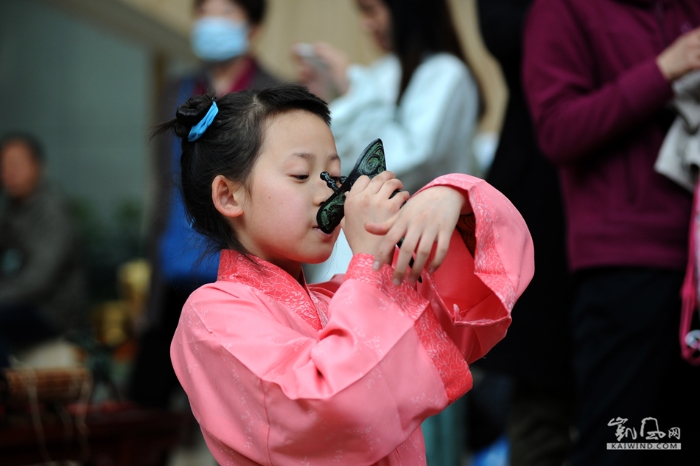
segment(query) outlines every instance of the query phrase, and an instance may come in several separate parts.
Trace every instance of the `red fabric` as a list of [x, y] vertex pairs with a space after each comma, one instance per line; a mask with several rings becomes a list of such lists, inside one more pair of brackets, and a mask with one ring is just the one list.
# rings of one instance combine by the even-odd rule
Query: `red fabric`
[[232, 84], [227, 93], [237, 92], [249, 89], [257, 68], [257, 64], [253, 58], [249, 57], [244, 58], [245, 61], [243, 67], [238, 77]]
[[574, 270], [602, 266], [642, 266], [681, 269], [685, 266], [688, 221], [692, 196], [652, 169], [672, 116], [663, 110], [672, 96], [672, 89], [656, 65], [656, 56], [680, 35], [700, 25], [700, 2], [693, 0], [617, 0], [537, 0], [532, 7], [526, 26], [523, 65], [523, 83], [542, 151], [559, 166], [568, 223], [568, 246], [571, 266]]
[[700, 256], [698, 249], [697, 235], [700, 234], [700, 205], [699, 201], [700, 193], [700, 183], [695, 186], [692, 215], [689, 234], [689, 256], [686, 270], [686, 274], [681, 293], [682, 299], [682, 306], [681, 321], [679, 331], [679, 340], [681, 347], [681, 355], [692, 365], [700, 366], [700, 352], [689, 346], [686, 342], [686, 338], [691, 329], [692, 320], [694, 312], [700, 309], [698, 301], [698, 286], [700, 283], [698, 280], [698, 263]]
[[[251, 57], [247, 56], [243, 58], [244, 60], [243, 67], [238, 77], [232, 84], [228, 91], [223, 94], [226, 94], [250, 89], [252, 81], [258, 68], [256, 60]], [[194, 95], [203, 95], [211, 90], [210, 84], [204, 81], [200, 81], [195, 85]]]
[[[428, 306], [415, 320], [415, 330], [421, 343], [425, 348], [436, 369], [445, 388], [445, 392], [450, 403], [455, 401], [469, 390], [473, 384], [472, 376], [465, 358], [442, 326], [435, 313], [438, 308], [432, 309]], [[406, 309], [421, 309], [416, 303], [426, 298], [431, 302], [438, 302], [437, 290], [423, 291], [424, 295], [414, 292], [406, 282], [400, 287], [392, 285], [393, 269], [388, 267], [384, 267], [376, 274], [367, 274], [366, 270], [371, 270], [374, 259], [371, 255], [359, 254], [354, 256], [350, 266], [345, 276], [345, 280], [352, 279], [370, 284], [401, 304]], [[450, 253], [460, 255], [459, 235], [453, 235]], [[426, 283], [432, 283], [432, 279], [426, 276]], [[450, 322], [447, 327], [454, 327]], [[465, 271], [463, 266], [460, 271]]]

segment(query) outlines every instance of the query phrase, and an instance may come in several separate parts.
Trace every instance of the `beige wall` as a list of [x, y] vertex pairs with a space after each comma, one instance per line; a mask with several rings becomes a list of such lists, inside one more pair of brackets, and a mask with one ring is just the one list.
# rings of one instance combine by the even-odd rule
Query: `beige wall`
[[[368, 63], [378, 56], [378, 52], [361, 29], [353, 0], [269, 0], [269, 9], [264, 30], [256, 42], [256, 49], [262, 59], [271, 70], [284, 77], [293, 77], [293, 66], [290, 56], [290, 45], [298, 41], [310, 42], [319, 40], [326, 41], [346, 51], [355, 62]], [[507, 96], [507, 92], [498, 66], [485, 50], [480, 38], [475, 12], [475, 0], [450, 0], [456, 22], [464, 40], [467, 53], [475, 67], [474, 71], [482, 85], [486, 94], [487, 111], [481, 123], [481, 131], [499, 131]], [[133, 9], [155, 18], [161, 23], [185, 37], [188, 33], [191, 17], [191, 0], [100, 0], [122, 2]]]
[[184, 35], [188, 35], [191, 18], [192, 0], [118, 0], [137, 9], [156, 17], [161, 21]]
[[480, 123], [480, 130], [487, 132], [500, 132], [502, 122], [507, 101], [507, 88], [498, 64], [484, 47], [479, 30], [476, 12], [476, 0], [451, 0], [453, 15], [456, 21], [458, 29], [462, 36], [466, 51], [474, 67], [474, 71], [478, 78], [485, 93], [486, 105], [486, 112]]

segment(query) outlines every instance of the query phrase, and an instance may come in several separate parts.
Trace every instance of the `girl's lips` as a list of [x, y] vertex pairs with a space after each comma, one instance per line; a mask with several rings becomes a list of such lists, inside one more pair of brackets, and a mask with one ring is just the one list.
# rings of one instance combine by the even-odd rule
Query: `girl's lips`
[[333, 236], [333, 232], [329, 233], [326, 233], [321, 230], [318, 226], [314, 226], [313, 229], [325, 237], [327, 237], [329, 238]]

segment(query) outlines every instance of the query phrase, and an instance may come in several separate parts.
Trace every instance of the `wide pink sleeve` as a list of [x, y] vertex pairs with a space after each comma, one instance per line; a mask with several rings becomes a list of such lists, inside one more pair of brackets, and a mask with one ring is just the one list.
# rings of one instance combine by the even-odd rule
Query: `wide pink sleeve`
[[[372, 256], [359, 254], [353, 258], [344, 280], [328, 303], [329, 323], [320, 333], [289, 317], [282, 304], [258, 293], [255, 289], [235, 283], [219, 282], [201, 288], [192, 295], [185, 306], [171, 348], [172, 363], [212, 452], [220, 464], [314, 464], [372, 464], [387, 456], [408, 439], [424, 419], [444, 409], [452, 400], [470, 388], [471, 378], [466, 363], [439, 324], [427, 300], [406, 284], [396, 287], [391, 284], [392, 269], [386, 266], [378, 272], [372, 271]], [[418, 331], [416, 322], [421, 322], [424, 332]]]
[[[472, 231], [455, 232], [452, 237], [447, 257], [440, 268], [432, 275], [424, 272], [417, 289], [420, 294], [428, 299], [443, 328], [469, 363], [485, 355], [504, 336], [511, 321], [510, 313], [517, 299], [524, 291], [534, 275], [534, 250], [530, 233], [521, 215], [506, 197], [482, 179], [460, 174], [441, 176], [420, 191], [436, 186], [449, 186], [462, 192], [468, 205], [463, 211], [468, 221], [462, 222]], [[467, 248], [463, 236], [473, 240], [472, 251]]]

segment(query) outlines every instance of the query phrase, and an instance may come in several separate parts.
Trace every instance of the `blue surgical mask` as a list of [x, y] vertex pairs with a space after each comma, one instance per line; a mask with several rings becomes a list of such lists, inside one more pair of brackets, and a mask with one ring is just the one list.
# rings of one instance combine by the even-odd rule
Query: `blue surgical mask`
[[248, 25], [244, 22], [239, 22], [224, 18], [218, 17], [204, 17], [195, 21], [191, 37], [191, 42], [194, 53], [203, 60], [211, 62], [217, 62], [224, 61], [244, 54], [249, 50], [248, 31]]

